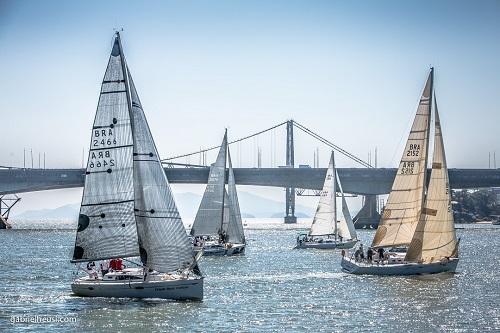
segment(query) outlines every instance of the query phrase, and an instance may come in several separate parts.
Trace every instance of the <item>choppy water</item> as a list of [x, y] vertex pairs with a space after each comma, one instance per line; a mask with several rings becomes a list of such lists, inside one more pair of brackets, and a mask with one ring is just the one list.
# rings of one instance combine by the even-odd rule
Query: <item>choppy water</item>
[[[71, 331], [117, 331], [216, 332], [236, 331], [249, 332], [322, 332], [351, 331], [382, 332], [477, 331], [500, 331], [500, 287], [499, 283], [500, 261], [500, 228], [492, 226], [466, 226], [465, 230], [458, 230], [461, 241], [461, 257], [457, 274], [438, 275], [423, 277], [386, 277], [352, 276], [340, 272], [340, 256], [338, 252], [311, 250], [292, 250], [295, 240], [296, 230], [247, 230], [248, 248], [245, 256], [221, 258], [204, 258], [201, 267], [205, 275], [205, 298], [203, 302], [175, 302], [159, 300], [144, 300], [85, 298], [71, 296], [70, 284], [73, 267], [68, 260], [74, 240], [74, 231], [20, 230], [0, 231], [0, 332], [9, 331], [66, 332]], [[76, 318], [76, 323], [11, 323], [11, 316], [61, 316]], [[373, 237], [373, 231], [360, 231], [360, 237], [368, 243]]]

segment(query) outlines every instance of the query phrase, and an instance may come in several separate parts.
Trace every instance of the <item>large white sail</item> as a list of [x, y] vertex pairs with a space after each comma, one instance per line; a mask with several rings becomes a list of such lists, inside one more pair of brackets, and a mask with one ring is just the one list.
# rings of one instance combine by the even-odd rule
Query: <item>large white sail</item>
[[123, 52], [117, 34], [102, 83], [98, 105], [93, 126], [84, 187], [74, 251], [72, 261], [86, 261], [119, 257], [127, 257], [139, 255], [134, 214], [133, 164], [133, 142], [128, 99], [128, 88], [125, 81]]
[[343, 218], [339, 221], [338, 226], [338, 235], [346, 239], [357, 239], [357, 236], [353, 221], [347, 204], [340, 179], [336, 171], [336, 177], [339, 188], [341, 194], [342, 204], [342, 212]]
[[165, 174], [148, 124], [132, 78], [127, 68], [128, 78], [131, 94], [132, 118], [134, 145], [134, 178], [135, 200], [135, 214], [141, 260], [146, 267], [162, 272], [169, 272], [185, 268], [191, 265], [193, 261], [192, 246], [184, 227]]
[[400, 164], [379, 225], [372, 244], [373, 247], [385, 247], [405, 245], [409, 245], [412, 238], [422, 210], [425, 190], [427, 166], [428, 149], [433, 79], [433, 69], [431, 69], [420, 100], [415, 117]]
[[228, 241], [232, 243], [245, 243], [245, 239], [244, 232], [239, 204], [236, 187], [233, 169], [230, 154], [228, 149], [228, 194], [229, 216], [229, 221], [227, 233], [228, 237]]
[[223, 214], [226, 174], [225, 169], [227, 153], [227, 132], [224, 137], [224, 138], [215, 163], [211, 166], [207, 185], [192, 227], [191, 232], [191, 236], [206, 235], [210, 235], [215, 236], [220, 234], [223, 222]]
[[334, 157], [333, 151], [331, 157], [327, 171], [323, 188], [311, 227], [309, 233], [310, 236], [315, 236], [334, 235], [336, 232], [336, 189]]
[[438, 112], [436, 104], [435, 111], [435, 137], [433, 157], [432, 170], [423, 213], [407, 252], [406, 260], [411, 261], [421, 261], [427, 263], [439, 261], [446, 257], [451, 257], [456, 250], [457, 242], [455, 231], [447, 166], [444, 148], [441, 126]]

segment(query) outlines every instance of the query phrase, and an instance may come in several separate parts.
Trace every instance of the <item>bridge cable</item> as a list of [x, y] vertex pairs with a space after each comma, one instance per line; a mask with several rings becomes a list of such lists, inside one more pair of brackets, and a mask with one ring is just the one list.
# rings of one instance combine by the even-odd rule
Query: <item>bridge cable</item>
[[[201, 153], [207, 152], [221, 147], [219, 144], [218, 146], [214, 146], [206, 149], [190, 153], [167, 158], [161, 160], [162, 163], [171, 163], [167, 161], [179, 158], [190, 156]], [[247, 139], [251, 138], [269, 131], [281, 126], [287, 123], [287, 121], [283, 122], [269, 128], [255, 133], [239, 139], [231, 141], [227, 144], [231, 144], [240, 142]]]
[[294, 126], [313, 137], [314, 138], [327, 145], [337, 151], [356, 162], [368, 168], [373, 168], [373, 166], [354, 155], [350, 153], [317, 134], [299, 123], [295, 121], [292, 121], [294, 125]]

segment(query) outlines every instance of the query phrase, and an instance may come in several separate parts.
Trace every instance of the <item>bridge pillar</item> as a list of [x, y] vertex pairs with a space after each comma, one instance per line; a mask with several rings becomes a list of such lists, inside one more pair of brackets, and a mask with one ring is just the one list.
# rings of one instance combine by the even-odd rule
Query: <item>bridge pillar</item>
[[364, 205], [358, 213], [353, 219], [354, 225], [356, 229], [370, 228], [377, 229], [381, 216], [377, 210], [377, 195], [366, 195], [364, 198]]
[[[286, 204], [286, 210], [284, 220], [285, 223], [296, 223], [297, 219], [295, 215], [295, 188], [286, 188], [286, 196], [285, 200]], [[294, 168], [294, 151], [293, 128], [293, 120], [289, 120], [287, 123], [287, 130], [286, 153], [286, 164], [287, 168]]]

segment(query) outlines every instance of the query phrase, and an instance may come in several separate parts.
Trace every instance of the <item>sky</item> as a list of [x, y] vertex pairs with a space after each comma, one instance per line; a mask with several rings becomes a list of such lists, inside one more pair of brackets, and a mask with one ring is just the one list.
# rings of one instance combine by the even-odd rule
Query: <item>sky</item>
[[[27, 149], [28, 163], [33, 149], [34, 165], [38, 167], [38, 155], [46, 154], [46, 167], [80, 167], [87, 150], [101, 82], [111, 48], [114, 30], [123, 28], [122, 37], [125, 54], [160, 154], [167, 157], [219, 144], [227, 127], [230, 139], [236, 139], [292, 118], [350, 152], [366, 160], [376, 149], [379, 167], [397, 167], [429, 68], [435, 66], [435, 85], [449, 166], [459, 168], [488, 168], [488, 154], [495, 152], [500, 166], [500, 2], [494, 1], [187, 1], [0, 1], [0, 126], [1, 130], [0, 165], [23, 166], [23, 149]], [[279, 129], [231, 149], [235, 166], [256, 166], [256, 147], [262, 148], [263, 166], [284, 165], [285, 130]], [[312, 164], [316, 146], [320, 152], [320, 166], [327, 166], [330, 149], [296, 131], [295, 164]], [[50, 206], [79, 201], [81, 189], [27, 194], [22, 207]], [[283, 196], [282, 189], [254, 189], [267, 196]], [[336, 162], [341, 167], [355, 167], [355, 163], [339, 156]], [[203, 187], [176, 186], [173, 191], [202, 191]], [[199, 163], [199, 157], [194, 156], [178, 162]], [[209, 162], [216, 157], [214, 153], [207, 156]]]

